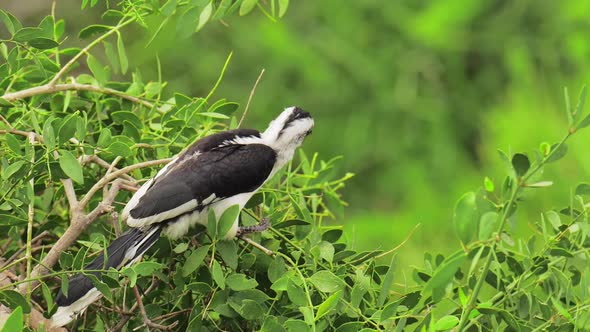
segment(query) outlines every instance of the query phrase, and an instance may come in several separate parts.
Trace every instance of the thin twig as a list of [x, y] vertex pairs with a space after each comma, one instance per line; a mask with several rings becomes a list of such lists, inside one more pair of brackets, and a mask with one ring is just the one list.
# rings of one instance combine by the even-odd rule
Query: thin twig
[[[90, 162], [88, 161], [93, 162], [102, 167], [106, 169], [107, 169], [111, 168], [111, 164], [110, 164], [101, 158], [96, 155], [88, 155], [84, 157], [82, 162], [85, 163]], [[127, 174], [124, 174], [120, 176], [129, 181], [133, 181], [133, 182], [137, 181], [134, 178]], [[116, 171], [119, 169], [113, 166], [112, 171]]]
[[242, 126], [241, 125], [249, 109], [250, 104], [253, 97], [258, 84], [260, 81], [265, 71], [265, 69], [262, 69], [253, 87], [250, 92], [248, 100], [243, 114], [238, 124], [238, 128]]
[[[0, 270], [2, 269], [16, 259], [22, 252], [26, 250], [26, 248], [25, 247], [21, 247], [9, 258], [2, 264], [0, 264]], [[49, 231], [45, 230], [31, 240], [31, 243], [34, 243], [51, 234]]]
[[265, 253], [266, 255], [270, 256], [274, 256], [275, 254], [274, 252], [268, 249], [254, 241], [249, 238], [244, 236], [239, 238], [249, 244]]
[[108, 174], [104, 176], [89, 190], [85, 196], [81, 199], [79, 204], [82, 209], [87, 205], [94, 194], [104, 186], [111, 181], [122, 175], [130, 172], [136, 169], [154, 166], [164, 164], [170, 162], [173, 158], [166, 158], [164, 159], [148, 161], [128, 166]]
[[60, 77], [64, 75], [66, 71], [84, 55], [88, 53], [89, 50], [105, 39], [125, 26], [135, 21], [136, 18], [132, 18], [122, 22], [104, 34], [100, 36], [90, 43], [78, 53], [67, 63], [60, 70], [47, 85], [51, 86], [55, 86]]
[[139, 290], [137, 285], [136, 284], [133, 288], [133, 289], [142, 318], [145, 325], [149, 328], [149, 327], [154, 328], [161, 330], [172, 330], [178, 323], [178, 321], [176, 321], [170, 325], [169, 326], [165, 326], [160, 324], [155, 323], [149, 319], [145, 310]]
[[[26, 278], [30, 279], [31, 274], [32, 270], [32, 248], [34, 215], [34, 200], [31, 200], [28, 206], [28, 220], [27, 231], [26, 254], [25, 253], [26, 261]], [[34, 165], [35, 161], [34, 145], [35, 141], [35, 133], [30, 133], [28, 137], [29, 143], [33, 152], [31, 155], [31, 165]], [[32, 288], [31, 283], [27, 283], [27, 289], [26, 298], [28, 302], [31, 302], [31, 298]], [[31, 176], [31, 179], [29, 181], [29, 189], [33, 194], [34, 190], [34, 176]], [[27, 324], [29, 324], [30, 317], [27, 316]]]
[[19, 91], [4, 94], [1, 98], [2, 98], [8, 101], [13, 101], [41, 94], [49, 94], [57, 92], [72, 90], [79, 91], [87, 91], [118, 96], [124, 99], [140, 104], [149, 108], [153, 108], [154, 104], [142, 99], [111, 88], [102, 87], [86, 84], [73, 83], [61, 84], [56, 84], [52, 85], [49, 83], [46, 84]]
[[5, 116], [0, 115], [0, 120], [5, 123], [8, 127], [9, 129], [13, 129], [12, 125], [3, 117]]
[[374, 259], [378, 259], [398, 250], [406, 244], [412, 236], [413, 234], [421, 225], [420, 223], [417, 223], [403, 241], [397, 246], [385, 252], [374, 257]]

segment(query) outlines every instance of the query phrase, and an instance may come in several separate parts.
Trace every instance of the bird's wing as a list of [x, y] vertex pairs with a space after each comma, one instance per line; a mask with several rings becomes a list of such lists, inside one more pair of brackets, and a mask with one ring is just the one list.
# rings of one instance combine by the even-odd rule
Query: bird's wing
[[186, 157], [168, 169], [166, 173], [158, 177], [154, 182], [138, 200], [136, 204], [130, 211], [127, 223], [135, 227], [139, 227], [164, 221], [202, 208], [213, 202], [239, 194], [254, 191], [262, 185], [270, 175], [276, 161], [276, 152], [271, 148], [262, 144], [251, 144], [239, 145], [234, 144], [211, 149], [206, 152], [200, 152], [192, 157]]

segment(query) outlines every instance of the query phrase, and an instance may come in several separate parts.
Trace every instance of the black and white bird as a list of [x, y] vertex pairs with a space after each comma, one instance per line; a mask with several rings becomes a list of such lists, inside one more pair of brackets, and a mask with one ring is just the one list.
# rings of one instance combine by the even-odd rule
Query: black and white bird
[[[238, 129], [221, 132], [205, 137], [195, 142], [159, 171], [156, 176], [148, 181], [136, 192], [123, 210], [122, 215], [130, 229], [112, 242], [107, 249], [106, 264], [103, 253], [84, 268], [88, 270], [118, 269], [136, 263], [161, 235], [176, 239], [187, 233], [189, 228], [197, 224], [207, 225], [208, 211], [212, 208], [218, 218], [229, 206], [238, 205], [241, 210], [256, 191], [290, 160], [307, 135], [311, 133], [314, 123], [310, 114], [297, 107], [288, 107], [262, 133], [252, 129]], [[84, 274], [78, 274], [69, 281], [67, 297], [60, 291], [55, 301], [58, 307], [52, 318], [52, 326], [64, 326], [74, 319], [102, 295]], [[237, 217], [226, 238], [234, 238], [240, 229]], [[102, 273], [89, 271], [100, 279]]]

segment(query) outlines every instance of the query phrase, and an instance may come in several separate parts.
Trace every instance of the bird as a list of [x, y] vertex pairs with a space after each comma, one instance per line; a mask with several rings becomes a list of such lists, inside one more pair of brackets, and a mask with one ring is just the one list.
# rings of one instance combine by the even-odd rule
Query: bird
[[[112, 267], [118, 269], [135, 264], [161, 235], [175, 240], [186, 234], [196, 224], [207, 225], [210, 209], [219, 218], [227, 208], [237, 205], [240, 211], [259, 188], [292, 159], [295, 151], [312, 131], [315, 122], [310, 114], [297, 106], [286, 108], [272, 121], [264, 132], [251, 129], [235, 129], [220, 132], [201, 138], [189, 146], [161, 169], [156, 175], [141, 186], [127, 203], [120, 215], [130, 228], [110, 244], [106, 250], [107, 260], [102, 253], [84, 268], [92, 272], [86, 272], [102, 279], [102, 274], [95, 270], [106, 270]], [[60, 290], [55, 300], [57, 308], [52, 317], [52, 326], [61, 327], [76, 319], [91, 304], [101, 297], [100, 291], [96, 289], [88, 276], [79, 273], [69, 280], [67, 295]], [[224, 239], [231, 239], [241, 234], [265, 229], [266, 225], [239, 227], [239, 213]]]

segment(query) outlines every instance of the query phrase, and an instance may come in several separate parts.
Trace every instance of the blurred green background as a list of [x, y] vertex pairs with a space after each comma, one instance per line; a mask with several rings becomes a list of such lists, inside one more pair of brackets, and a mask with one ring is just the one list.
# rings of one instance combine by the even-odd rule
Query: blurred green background
[[[582, 85], [590, 80], [590, 1], [470, 1], [456, 0], [354, 1], [326, 0], [322, 1], [292, 1], [285, 17], [280, 22], [272, 22], [259, 11], [245, 17], [234, 16], [229, 21], [208, 23], [198, 34], [181, 41], [176, 40], [174, 24], [169, 24], [146, 49], [149, 36], [129, 28], [125, 35], [131, 68], [138, 67], [146, 80], [157, 80], [155, 55], [159, 55], [163, 80], [169, 81], [167, 92], [177, 91], [193, 96], [204, 96], [211, 89], [229, 53], [233, 51], [233, 59], [216, 95], [245, 105], [250, 91], [262, 68], [266, 70], [256, 92], [245, 124], [261, 129], [285, 106], [298, 105], [312, 113], [316, 120], [316, 129], [303, 148], [308, 152], [318, 151], [324, 159], [342, 155], [339, 172], [351, 171], [356, 174], [343, 192], [350, 205], [333, 224], [343, 224], [351, 241], [358, 249], [391, 248], [400, 244], [417, 224], [421, 225], [401, 249], [402, 265], [419, 264], [424, 251], [448, 252], [460, 247], [453, 233], [452, 214], [455, 201], [465, 191], [476, 190], [488, 175], [499, 187], [508, 169], [495, 150], [532, 152], [543, 140], [551, 143], [560, 139], [567, 125], [563, 103], [563, 87], [568, 86], [574, 102]], [[568, 205], [571, 188], [581, 181], [590, 181], [590, 160], [586, 143], [590, 133], [582, 133], [570, 144], [570, 153], [565, 160], [547, 170], [544, 179], [556, 181], [554, 187], [531, 194], [515, 225], [517, 233], [524, 237], [541, 211]], [[60, 1], [57, 5], [57, 15], [66, 18], [72, 44], [79, 28], [101, 21], [90, 8], [80, 15], [78, 1]], [[33, 22], [49, 12], [50, 4], [30, 0], [8, 3], [8, 9]]]

